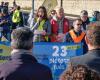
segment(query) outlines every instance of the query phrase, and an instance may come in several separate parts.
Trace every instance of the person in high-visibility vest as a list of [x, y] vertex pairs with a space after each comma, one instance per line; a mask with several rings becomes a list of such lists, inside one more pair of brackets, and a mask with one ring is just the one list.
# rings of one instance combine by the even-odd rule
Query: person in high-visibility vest
[[15, 28], [20, 26], [21, 19], [21, 15], [20, 17], [21, 13], [20, 10], [20, 6], [16, 6], [14, 7], [15, 9], [12, 16], [12, 23], [13, 21], [12, 29], [17, 29]]
[[73, 22], [73, 29], [72, 29], [68, 32], [66, 34], [64, 38], [64, 42], [71, 43], [83, 43], [83, 53], [87, 52], [87, 48], [88, 50], [85, 40], [85, 32], [82, 31], [82, 25], [81, 27], [82, 23], [82, 20], [79, 18], [77, 19]]
[[35, 18], [32, 18], [32, 19], [30, 23], [30, 29], [33, 30], [34, 34], [34, 40], [32, 41], [37, 42], [48, 42], [49, 40], [49, 36], [51, 33], [51, 25], [47, 17], [47, 15], [46, 8], [44, 6], [40, 6], [36, 14]]

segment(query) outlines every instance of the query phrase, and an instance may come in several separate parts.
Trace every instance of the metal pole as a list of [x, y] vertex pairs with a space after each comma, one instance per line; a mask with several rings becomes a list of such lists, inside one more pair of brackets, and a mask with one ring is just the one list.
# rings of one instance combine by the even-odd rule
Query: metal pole
[[32, 0], [32, 12], [34, 16], [34, 0]]
[[13, 7], [17, 5], [16, 2], [16, 0], [14, 0], [13, 3]]
[[63, 7], [63, 0], [61, 0], [60, 8], [61, 7]]

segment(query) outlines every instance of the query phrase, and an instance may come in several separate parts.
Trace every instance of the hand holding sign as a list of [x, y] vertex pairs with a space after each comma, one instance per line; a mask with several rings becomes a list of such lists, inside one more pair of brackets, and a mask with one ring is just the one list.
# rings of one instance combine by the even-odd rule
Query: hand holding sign
[[46, 34], [45, 30], [34, 30], [34, 34], [38, 34], [45, 35]]
[[61, 33], [59, 34], [58, 34], [57, 38], [57, 42], [63, 42], [63, 37], [64, 39], [65, 34]]
[[44, 35], [46, 35], [46, 31], [44, 29], [41, 34]]

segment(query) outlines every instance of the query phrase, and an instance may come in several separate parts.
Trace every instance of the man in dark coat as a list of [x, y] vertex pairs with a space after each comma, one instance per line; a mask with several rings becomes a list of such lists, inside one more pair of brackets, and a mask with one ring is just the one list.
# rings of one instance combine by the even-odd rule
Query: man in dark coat
[[12, 38], [11, 44], [11, 48], [13, 49], [11, 53], [11, 60], [7, 62], [0, 65], [0, 80], [52, 80], [52, 76], [51, 71], [48, 67], [42, 64], [38, 63], [38, 61], [34, 58], [36, 57], [32, 56], [33, 39], [33, 32], [29, 29], [25, 27], [21, 27], [19, 28], [18, 28], [14, 30], [13, 31], [11, 35], [11, 40]]
[[88, 66], [89, 68], [93, 69], [99, 73], [100, 73], [100, 23], [96, 22], [97, 23], [92, 23], [89, 25], [88, 25], [86, 34], [86, 38], [85, 39], [88, 46], [89, 51], [85, 54], [84, 55], [72, 58], [70, 63], [71, 63], [69, 66], [70, 69], [72, 67], [70, 66], [84, 65]]
[[82, 30], [85, 31], [87, 26], [90, 22], [89, 20], [88, 13], [86, 10], [82, 10], [80, 14], [80, 17], [82, 21]]

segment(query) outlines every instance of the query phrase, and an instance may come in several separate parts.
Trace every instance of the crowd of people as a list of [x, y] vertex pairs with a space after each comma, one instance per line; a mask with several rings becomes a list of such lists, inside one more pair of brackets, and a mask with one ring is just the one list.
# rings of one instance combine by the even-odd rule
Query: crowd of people
[[15, 29], [20, 26], [23, 26], [23, 16], [21, 11], [20, 10], [20, 6], [19, 6], [15, 4], [14, 5], [13, 7], [9, 9], [9, 2], [1, 2], [0, 9], [0, 42], [2, 40], [2, 36], [4, 39], [4, 36], [6, 40], [9, 41], [11, 40], [11, 33], [13, 29]]
[[[44, 6], [40, 6], [35, 14], [31, 12], [27, 21], [27, 26], [33, 31], [34, 35], [33, 43], [34, 42], [76, 42], [74, 43], [84, 42], [83, 39], [85, 35], [81, 34], [82, 31], [82, 33], [86, 31], [86, 27], [90, 22], [94, 22], [99, 20], [99, 11], [94, 11], [93, 16], [94, 17], [89, 18], [88, 13], [86, 10], [82, 10], [80, 13], [80, 17], [73, 22], [73, 24], [71, 23], [69, 23], [69, 19], [65, 17], [64, 13], [64, 9], [60, 7], [58, 8], [56, 9], [58, 10], [53, 10], [51, 11], [49, 17], [48, 15], [45, 7]], [[13, 6], [10, 10], [9, 7], [9, 3], [7, 2], [1, 2], [0, 9], [0, 39], [1, 41], [3, 36], [4, 37], [9, 41], [11, 40], [11, 34], [12, 30], [18, 28], [20, 26], [24, 26], [24, 21], [25, 23], [23, 16], [24, 16], [22, 11], [20, 11], [20, 6], [19, 6], [14, 2], [13, 1]], [[78, 25], [79, 24], [75, 24], [75, 22], [79, 21], [79, 18], [82, 23]], [[76, 36], [77, 40], [73, 39], [73, 35]], [[75, 28], [79, 29], [79, 27], [76, 26], [80, 26], [80, 29], [81, 30], [76, 30]], [[73, 33], [72, 31], [73, 28]], [[70, 35], [71, 33], [72, 35]]]
[[[93, 15], [91, 18], [88, 16], [88, 12], [86, 10], [82, 10], [80, 13], [80, 17], [79, 17], [73, 21], [73, 24], [71, 24], [69, 23], [69, 19], [65, 17], [64, 13], [64, 9], [61, 7], [57, 8], [57, 10], [52, 10], [49, 16], [48, 15], [45, 7], [44, 6], [40, 6], [37, 11], [37, 13], [33, 15], [33, 13], [31, 12], [27, 21], [27, 26], [24, 26], [23, 14], [22, 13], [20, 10], [20, 6], [19, 6], [14, 3], [13, 2], [14, 5], [10, 11], [9, 8], [9, 3], [7, 2], [2, 2], [0, 6], [0, 39], [1, 41], [3, 36], [4, 37], [9, 41], [11, 41], [11, 48], [13, 49], [11, 53], [11, 60], [4, 64], [0, 65], [0, 80], [53, 80], [51, 70], [46, 66], [39, 63], [38, 62], [32, 54], [33, 42], [57, 42], [76, 43], [82, 43], [83, 45], [83, 53], [84, 55], [73, 58], [70, 61], [69, 67], [65, 70], [63, 74], [61, 75], [60, 80], [100, 80], [100, 24], [99, 19], [100, 21], [99, 15], [100, 17], [100, 12], [98, 11], [94, 11]], [[73, 26], [71, 28], [70, 24], [71, 25]]]
[[[20, 27], [18, 28], [13, 30], [11, 36], [11, 47], [12, 49], [11, 54], [11, 58], [8, 62], [1, 64], [0, 65], [0, 80], [53, 80], [52, 73], [49, 67], [45, 66], [47, 65], [40, 64], [34, 56], [32, 52], [33, 44], [33, 31], [31, 30], [27, 27]], [[68, 67], [61, 75], [59, 80], [100, 80], [100, 23], [91, 23], [93, 24], [89, 25], [87, 31], [85, 40], [88, 46], [89, 50], [87, 53], [81, 56], [75, 57], [71, 59]]]
[[70, 61], [68, 68], [64, 71], [60, 78], [60, 80], [100, 80], [100, 22], [97, 22], [89, 24], [87, 29], [86, 36], [85, 40], [87, 45], [88, 45], [88, 52], [85, 54], [81, 56], [73, 57]]

